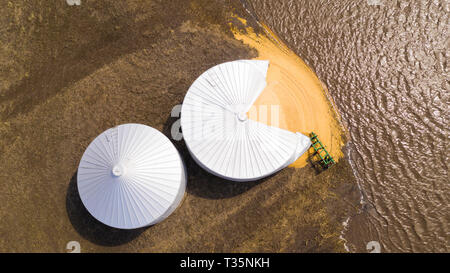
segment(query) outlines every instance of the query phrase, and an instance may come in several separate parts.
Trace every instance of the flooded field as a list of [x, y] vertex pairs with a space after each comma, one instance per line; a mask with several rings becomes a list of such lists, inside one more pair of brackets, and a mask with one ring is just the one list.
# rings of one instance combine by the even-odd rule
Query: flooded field
[[[82, 252], [326, 252], [366, 251], [370, 241], [380, 242], [382, 252], [424, 251], [449, 252], [448, 108], [449, 103], [448, 60], [449, 3], [443, 0], [390, 1], [386, 0], [266, 0], [74, 1], [31, 1], [3, 1], [0, 13], [0, 163], [0, 252], [67, 252], [68, 242], [79, 242]], [[170, 138], [172, 125], [178, 118], [170, 115], [172, 108], [181, 103], [188, 88], [202, 72], [214, 65], [237, 59], [271, 59], [274, 64], [267, 80], [282, 87], [263, 94], [256, 104], [266, 105], [276, 99], [283, 108], [280, 126], [295, 131], [319, 130], [332, 154], [340, 159], [337, 165], [325, 172], [316, 172], [306, 155], [289, 168], [259, 182], [234, 183], [209, 175], [192, 160], [183, 141], [173, 141], [186, 163], [189, 178], [184, 202], [168, 219], [154, 226], [132, 231], [115, 230], [99, 223], [83, 207], [76, 188], [76, 172], [80, 158], [89, 143], [105, 129], [124, 123], [142, 123], [160, 130]], [[304, 102], [312, 93], [317, 94], [315, 103]], [[303, 88], [294, 88], [304, 82]], [[310, 117], [317, 110], [317, 117]]]
[[357, 250], [364, 251], [369, 240], [381, 242], [381, 251], [440, 251], [449, 251], [449, 201], [450, 187], [448, 173], [449, 105], [448, 58], [449, 2], [442, 0], [391, 1], [385, 0], [361, 0], [357, 1], [311, 0], [251, 0], [242, 2], [255, 18], [266, 24], [302, 58], [308, 63], [327, 87], [350, 134], [349, 157], [363, 194], [363, 212], [352, 217], [345, 236]]

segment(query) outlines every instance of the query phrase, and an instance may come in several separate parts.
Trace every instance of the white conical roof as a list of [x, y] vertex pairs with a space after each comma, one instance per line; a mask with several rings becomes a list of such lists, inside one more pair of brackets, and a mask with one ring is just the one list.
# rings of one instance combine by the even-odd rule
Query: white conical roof
[[184, 99], [181, 114], [181, 125], [184, 139], [191, 154], [198, 164], [210, 172], [226, 179], [237, 181], [250, 181], [259, 179], [270, 175], [292, 163], [310, 147], [310, 139], [306, 136], [263, 124], [247, 118], [247, 113], [266, 85], [266, 77], [269, 61], [240, 60], [226, 63], [215, 66], [206, 71], [192, 84]]
[[183, 162], [178, 152], [169, 139], [156, 129], [145, 125], [137, 124], [124, 124], [107, 130], [94, 139], [90, 144], [83, 155], [78, 168], [77, 181], [79, 193], [83, 203], [92, 216], [106, 225], [123, 229], [133, 229], [154, 224], [164, 219], [175, 210], [184, 195], [186, 182], [186, 177]]

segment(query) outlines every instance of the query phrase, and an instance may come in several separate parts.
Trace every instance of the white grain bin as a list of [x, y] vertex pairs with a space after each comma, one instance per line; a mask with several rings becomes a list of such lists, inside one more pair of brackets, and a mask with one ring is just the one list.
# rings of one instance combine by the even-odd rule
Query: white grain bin
[[91, 215], [101, 222], [111, 227], [123, 229], [133, 229], [156, 224], [170, 215], [180, 203], [185, 193], [186, 181], [186, 176], [184, 164], [177, 150], [168, 138], [156, 129], [145, 125], [137, 124], [123, 124], [105, 131], [94, 139], [83, 154], [78, 168], [77, 181], [78, 190], [83, 203]]
[[239, 60], [217, 65], [204, 72], [190, 87], [184, 99], [181, 112], [181, 126], [185, 142], [194, 160], [202, 167], [211, 173], [226, 179], [236, 181], [250, 181], [257, 180], [270, 175], [286, 167], [298, 159], [312, 144], [307, 136], [267, 125], [247, 118], [247, 113], [266, 86], [266, 77], [269, 61]]

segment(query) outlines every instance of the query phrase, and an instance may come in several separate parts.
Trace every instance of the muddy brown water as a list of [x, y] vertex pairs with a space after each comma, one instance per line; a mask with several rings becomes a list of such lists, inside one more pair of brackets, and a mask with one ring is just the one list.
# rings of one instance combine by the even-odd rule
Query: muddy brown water
[[382, 251], [449, 251], [449, 196], [450, 190], [448, 173], [449, 105], [449, 76], [447, 68], [448, 56], [449, 2], [442, 0], [393, 1], [383, 0], [251, 0], [242, 1], [255, 18], [266, 24], [312, 67], [328, 88], [337, 105], [344, 122], [349, 131], [350, 141], [348, 154], [363, 194], [363, 212], [350, 220], [346, 238], [362, 252], [369, 240], [381, 242]]

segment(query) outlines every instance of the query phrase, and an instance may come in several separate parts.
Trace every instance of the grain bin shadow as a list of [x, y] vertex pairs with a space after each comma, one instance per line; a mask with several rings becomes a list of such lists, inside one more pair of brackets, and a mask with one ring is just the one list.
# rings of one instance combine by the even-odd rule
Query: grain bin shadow
[[221, 199], [230, 198], [241, 194], [272, 177], [273, 175], [257, 181], [247, 182], [235, 182], [223, 179], [209, 173], [199, 166], [191, 156], [185, 144], [184, 140], [174, 140], [171, 133], [173, 124], [175, 124], [174, 131], [177, 127], [176, 123], [179, 118], [177, 117], [169, 117], [163, 127], [163, 132], [172, 142], [178, 150], [185, 164], [188, 178], [186, 191], [199, 197], [211, 199]]
[[79, 234], [84, 238], [95, 244], [105, 246], [117, 246], [132, 241], [149, 227], [131, 230], [123, 230], [110, 227], [103, 224], [94, 218], [87, 210], [84, 206], [79, 195], [77, 184], [77, 173], [76, 171], [70, 181], [66, 196], [66, 208], [69, 219], [72, 225]]

